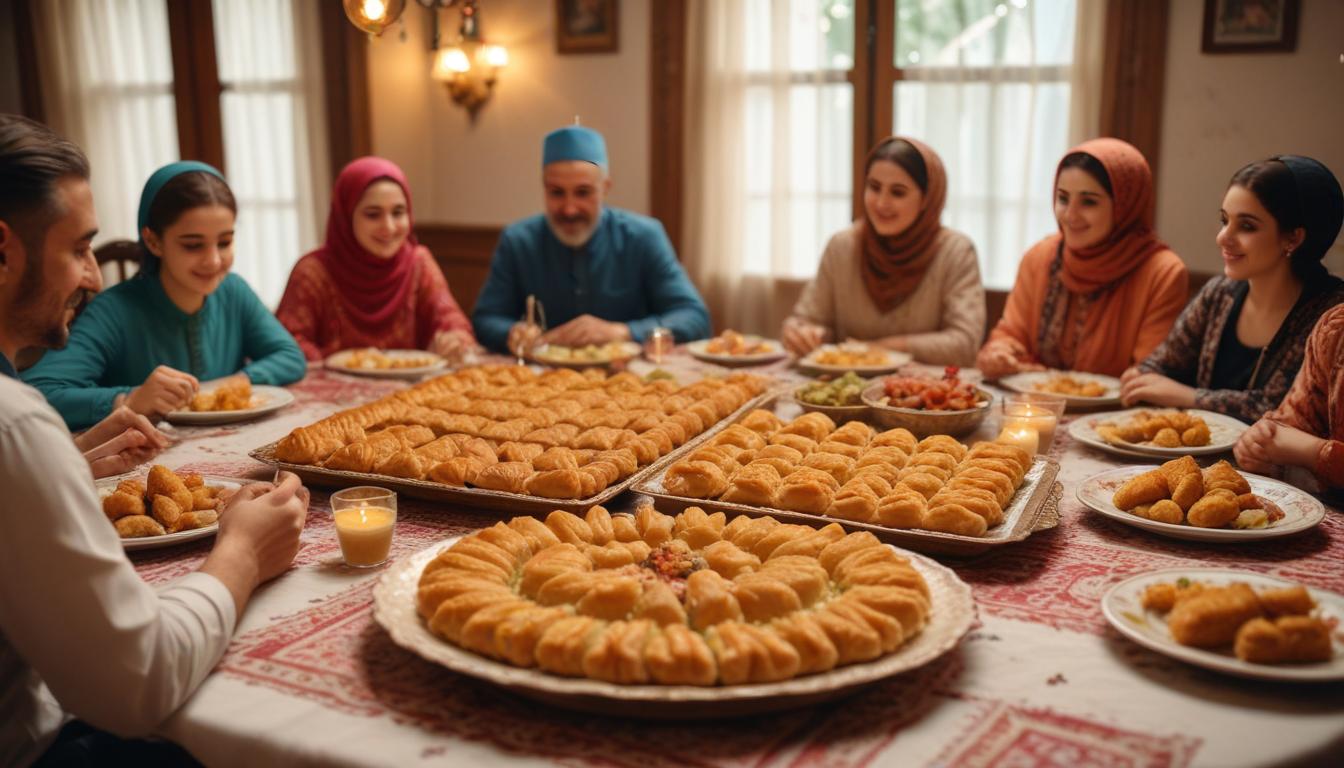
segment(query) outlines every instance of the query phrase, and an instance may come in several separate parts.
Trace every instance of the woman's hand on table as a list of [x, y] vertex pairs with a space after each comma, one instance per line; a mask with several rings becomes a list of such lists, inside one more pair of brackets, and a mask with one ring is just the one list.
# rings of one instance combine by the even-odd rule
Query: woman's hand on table
[[153, 371], [142, 385], [131, 390], [120, 404], [148, 417], [156, 419], [168, 413], [179, 410], [189, 404], [192, 398], [200, 389], [200, 382], [193, 375], [165, 366], [159, 366]]
[[1234, 447], [1234, 455], [1239, 466], [1251, 472], [1278, 476], [1283, 466], [1298, 466], [1314, 471], [1320, 451], [1325, 443], [1323, 439], [1301, 430], [1267, 419], [1261, 419], [1243, 434]]
[[75, 442], [89, 463], [95, 479], [124, 473], [151, 459], [170, 444], [168, 436], [154, 427], [146, 417], [124, 406], [116, 409], [113, 413], [90, 429], [75, 437]]
[[290, 567], [297, 553], [309, 503], [309, 493], [296, 475], [283, 471], [277, 474], [278, 483], [255, 483], [242, 487], [227, 500], [219, 514], [219, 533], [213, 550], [200, 570], [216, 577], [229, 589], [240, 614], [251, 594], [258, 586], [280, 575]]
[[976, 366], [988, 380], [995, 380], [1024, 371], [1037, 371], [1044, 370], [1044, 366], [1030, 360], [1030, 353], [1020, 342], [1010, 338], [1000, 338], [985, 344], [977, 355]]
[[781, 341], [787, 350], [798, 357], [804, 357], [823, 343], [826, 337], [827, 329], [819, 325], [797, 317], [791, 317], [785, 321], [781, 331]]
[[1122, 382], [1120, 395], [1122, 403], [1128, 407], [1141, 402], [1165, 407], [1190, 408], [1195, 406], [1195, 389], [1157, 373], [1139, 373]]
[[457, 330], [449, 330], [447, 331], [438, 331], [429, 344], [428, 351], [454, 363], [460, 362], [473, 352], [479, 349], [473, 337], [465, 331]]

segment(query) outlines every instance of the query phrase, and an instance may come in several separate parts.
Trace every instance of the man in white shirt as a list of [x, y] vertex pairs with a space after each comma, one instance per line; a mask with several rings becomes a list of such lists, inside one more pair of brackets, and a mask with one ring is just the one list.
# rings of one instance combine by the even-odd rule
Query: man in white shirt
[[89, 245], [97, 229], [86, 159], [78, 148], [41, 125], [20, 117], [0, 115], [0, 746], [0, 765], [26, 765], [41, 756], [70, 716], [124, 737], [146, 736], [189, 697], [221, 657], [253, 589], [288, 569], [297, 550], [309, 496], [292, 474], [277, 485], [255, 484], [242, 488], [222, 514], [214, 548], [199, 570], [156, 592], [137, 576], [103, 513], [87, 461], [58, 416], [37, 391], [14, 379], [13, 358], [22, 347], [64, 345], [80, 291], [89, 286], [94, 265]]

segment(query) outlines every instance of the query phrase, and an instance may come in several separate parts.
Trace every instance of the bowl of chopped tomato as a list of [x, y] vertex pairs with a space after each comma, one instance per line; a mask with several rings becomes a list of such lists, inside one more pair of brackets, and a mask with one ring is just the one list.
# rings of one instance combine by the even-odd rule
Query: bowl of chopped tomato
[[991, 393], [959, 378], [957, 367], [949, 366], [942, 377], [894, 375], [873, 382], [863, 390], [862, 400], [870, 409], [871, 418], [884, 428], [902, 427], [921, 437], [936, 434], [959, 436], [974, 431], [983, 421], [994, 398]]

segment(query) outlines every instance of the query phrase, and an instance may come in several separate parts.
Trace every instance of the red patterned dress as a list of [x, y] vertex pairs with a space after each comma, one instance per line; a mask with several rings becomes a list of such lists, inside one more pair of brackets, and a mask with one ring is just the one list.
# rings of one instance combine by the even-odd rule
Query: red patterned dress
[[1319, 479], [1330, 488], [1344, 488], [1344, 304], [1339, 304], [1323, 314], [1309, 336], [1301, 369], [1281, 405], [1265, 417], [1326, 439], [1326, 444], [1319, 454], [1315, 471]]
[[440, 268], [427, 248], [416, 245], [413, 268], [413, 287], [391, 321], [375, 332], [363, 327], [353, 319], [341, 298], [331, 274], [316, 253], [306, 254], [293, 268], [283, 297], [276, 313], [280, 321], [292, 334], [310, 362], [320, 360], [340, 350], [361, 347], [376, 347], [386, 349], [426, 349], [438, 331], [462, 331], [473, 338], [471, 323], [454, 299]]

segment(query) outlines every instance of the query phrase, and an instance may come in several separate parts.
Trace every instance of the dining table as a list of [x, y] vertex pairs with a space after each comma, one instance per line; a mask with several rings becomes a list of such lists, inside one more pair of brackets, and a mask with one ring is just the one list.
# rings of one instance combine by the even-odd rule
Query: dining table
[[[374, 587], [387, 568], [355, 569], [343, 564], [328, 502], [329, 488], [315, 487], [293, 567], [258, 590], [238, 619], [236, 632], [221, 660], [194, 695], [160, 727], [159, 736], [177, 743], [206, 765], [497, 766], [628, 766], [640, 768], [862, 768], [866, 766], [1235, 766], [1344, 764], [1344, 684], [1262, 682], [1206, 670], [1143, 648], [1116, 632], [1103, 617], [1100, 600], [1109, 587], [1133, 575], [1169, 568], [1233, 567], [1344, 594], [1344, 516], [1332, 506], [1319, 526], [1291, 537], [1256, 542], [1206, 543], [1164, 537], [1097, 515], [1074, 497], [1085, 478], [1132, 462], [1078, 443], [1068, 434], [1066, 413], [1047, 456], [1059, 464], [1056, 525], [971, 557], [937, 557], [972, 588], [977, 619], [959, 644], [936, 660], [838, 700], [769, 714], [666, 721], [590, 714], [536, 701], [446, 669], [398, 646], [373, 618]], [[408, 387], [409, 381], [351, 376], [314, 365], [303, 380], [289, 387], [296, 401], [266, 418], [236, 424], [167, 427], [176, 442], [154, 461], [178, 470], [252, 481], [270, 481], [276, 470], [249, 457], [250, 452], [324, 416]], [[512, 515], [400, 496], [390, 562]], [[200, 567], [210, 550], [212, 538], [168, 548], [127, 553], [139, 573], [150, 585], [163, 585]], [[659, 364], [684, 376], [723, 372], [673, 351]], [[755, 370], [786, 382], [803, 378], [781, 361]], [[973, 438], [993, 438], [1000, 417], [992, 412]], [[635, 493], [608, 505], [613, 510], [634, 508]]]

